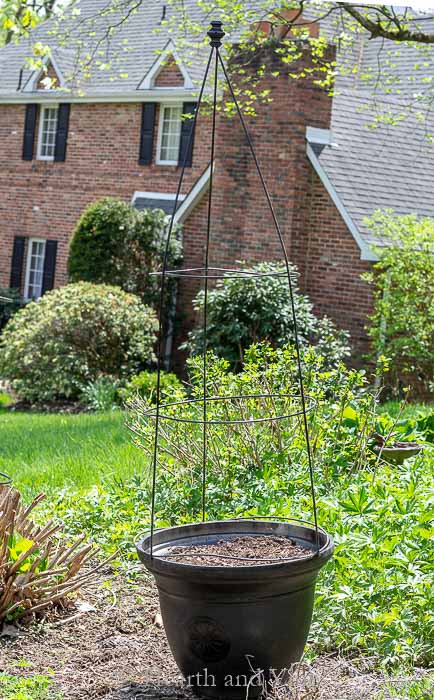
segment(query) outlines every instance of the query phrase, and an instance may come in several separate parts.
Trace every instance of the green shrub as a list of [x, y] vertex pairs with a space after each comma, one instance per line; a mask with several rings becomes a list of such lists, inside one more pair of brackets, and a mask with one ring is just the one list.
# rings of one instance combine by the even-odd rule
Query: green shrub
[[14, 289], [4, 288], [0, 287], [0, 331], [11, 317], [21, 308], [21, 298], [19, 292]]
[[[235, 512], [253, 506], [252, 489], [255, 482], [262, 515], [273, 508], [276, 496], [271, 487], [274, 473], [286, 468], [291, 474], [296, 467], [307, 478], [308, 468], [302, 423], [298, 415], [270, 424], [266, 422], [251, 423], [249, 419], [267, 416], [297, 414], [301, 410], [294, 347], [274, 349], [265, 345], [253, 345], [246, 351], [242, 370], [237, 373], [231, 372], [229, 362], [209, 353], [207, 373], [207, 395], [223, 397], [258, 395], [259, 399], [208, 401], [207, 418], [213, 421], [247, 419], [246, 425], [211, 425], [207, 431], [211, 447], [208, 452], [207, 472], [211, 480], [213, 496], [209, 504], [209, 518], [217, 517], [227, 506], [228, 494]], [[317, 473], [326, 481], [375, 463], [375, 457], [369, 448], [370, 435], [376, 427], [376, 395], [368, 389], [364, 372], [345, 368], [342, 363], [333, 369], [326, 368], [322, 357], [311, 347], [303, 351], [304, 376], [313, 456]], [[160, 438], [161, 465], [167, 460], [167, 471], [162, 470], [160, 486], [162, 490], [157, 500], [163, 519], [198, 517], [201, 509], [201, 488], [202, 440], [200, 424], [175, 421], [160, 421]], [[154, 440], [154, 419], [144, 414], [139, 403], [139, 410], [132, 414], [132, 426], [139, 445], [147, 454], [151, 454]], [[202, 420], [203, 403], [199, 400], [167, 408], [165, 413], [181, 418]], [[203, 392], [202, 357], [189, 360], [191, 399], [199, 399]], [[264, 471], [270, 474], [269, 486], [263, 483]], [[290, 497], [295, 487], [287, 485], [286, 495]], [[175, 456], [177, 468], [172, 475], [171, 465]], [[355, 413], [358, 417], [357, 422], [347, 419]]]
[[[169, 221], [162, 210], [137, 210], [128, 203], [112, 198], [105, 198], [90, 205], [83, 213], [75, 229], [70, 247], [68, 263], [68, 271], [71, 282], [84, 281], [117, 285], [126, 291], [136, 294], [147, 304], [155, 305], [159, 295], [160, 277], [149, 274], [161, 270], [167, 238]], [[168, 266], [175, 266], [181, 261], [181, 245], [179, 239], [180, 228], [176, 226], [172, 233], [168, 254]]]
[[367, 222], [376, 236], [389, 240], [390, 244], [378, 250], [379, 260], [374, 266], [374, 272], [364, 276], [374, 286], [374, 309], [369, 330], [376, 356], [385, 355], [390, 361], [389, 383], [395, 392], [405, 384], [411, 384], [413, 392], [418, 390], [423, 394], [434, 391], [434, 219], [420, 218], [414, 215], [394, 216], [392, 211], [378, 212]]
[[14, 389], [20, 398], [34, 402], [63, 398], [74, 399], [79, 397], [84, 387], [103, 373], [114, 378], [127, 378], [138, 371], [145, 362], [153, 358], [153, 347], [157, 325], [154, 312], [142, 304], [139, 298], [112, 286], [76, 283], [48, 293], [36, 302], [31, 302], [8, 322], [0, 339], [0, 376], [10, 380]]
[[82, 403], [88, 408], [93, 411], [102, 412], [109, 411], [116, 408], [118, 404], [118, 398], [119, 382], [111, 377], [103, 375], [84, 387], [80, 398]]
[[[149, 403], [155, 403], [157, 387], [157, 372], [145, 371], [131, 378], [124, 388], [119, 390], [119, 394], [122, 400], [127, 403], [138, 396], [142, 399]], [[170, 399], [174, 393], [178, 394], [183, 391], [183, 386], [181, 382], [175, 374], [166, 372], [161, 372], [160, 379], [160, 395], [162, 399]]]
[[[246, 349], [253, 343], [267, 341], [276, 346], [284, 345], [294, 340], [293, 319], [286, 275], [274, 277], [264, 276], [253, 277], [246, 276], [242, 278], [228, 277], [218, 281], [215, 287], [208, 291], [207, 318], [207, 347], [220, 357], [227, 359], [235, 369], [241, 366]], [[332, 365], [350, 354], [348, 344], [348, 333], [338, 330], [328, 318], [318, 320], [313, 313], [309, 300], [298, 291], [296, 280], [297, 275], [295, 267], [291, 265], [291, 273], [293, 281], [295, 309], [300, 343], [303, 347], [311, 343], [320, 345], [328, 365]], [[203, 352], [204, 336], [204, 328], [199, 326], [190, 333], [188, 341], [184, 346], [194, 355]], [[251, 266], [251, 270], [258, 273], [281, 273], [284, 269], [281, 264], [271, 263], [261, 263]], [[204, 292], [200, 291], [193, 302], [197, 312], [203, 313], [204, 303]]]
[[[341, 366], [329, 370], [313, 347], [303, 351], [304, 378], [309, 399], [315, 402], [308, 414], [317, 490], [319, 522], [334, 536], [336, 547], [334, 559], [320, 577], [315, 617], [311, 638], [317, 651], [340, 649], [350, 652], [361, 651], [392, 667], [404, 662], [428, 664], [433, 660], [432, 632], [434, 621], [434, 597], [432, 549], [434, 506], [432, 495], [434, 451], [427, 447], [423, 454], [400, 465], [389, 465], [370, 452], [370, 437], [377, 424], [377, 396], [368, 386], [364, 373]], [[271, 423], [209, 426], [206, 472], [207, 519], [237, 516], [276, 516], [312, 519], [312, 506], [303, 426], [297, 417]], [[292, 397], [297, 390], [297, 377], [294, 368], [294, 350], [254, 346], [246, 352], [244, 368], [237, 374], [228, 371], [228, 362], [209, 357], [208, 392], [222, 396], [286, 392], [287, 398], [207, 402], [208, 418], [258, 418], [277, 413], [291, 413], [300, 403]], [[164, 525], [186, 522], [201, 518], [202, 433], [200, 425], [161, 421], [156, 500], [158, 523]], [[134, 432], [146, 454], [152, 455], [154, 420], [139, 410], [135, 415]], [[191, 362], [192, 397], [201, 396], [202, 365], [200, 358]], [[201, 402], [175, 408], [177, 417], [201, 418]]]

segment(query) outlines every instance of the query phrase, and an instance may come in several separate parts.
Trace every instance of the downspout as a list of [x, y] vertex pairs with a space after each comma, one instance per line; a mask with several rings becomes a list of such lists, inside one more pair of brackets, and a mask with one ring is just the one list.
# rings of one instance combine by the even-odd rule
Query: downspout
[[379, 338], [380, 348], [377, 353], [376, 362], [376, 366], [377, 370], [376, 372], [374, 384], [376, 388], [379, 388], [381, 384], [381, 378], [379, 374], [378, 370], [380, 363], [380, 356], [384, 354], [384, 350], [386, 339], [387, 324], [387, 320], [384, 311], [384, 306], [387, 302], [390, 294], [390, 289], [391, 273], [389, 269], [386, 275], [385, 284], [383, 292], [383, 311], [381, 316], [380, 325], [380, 329]]

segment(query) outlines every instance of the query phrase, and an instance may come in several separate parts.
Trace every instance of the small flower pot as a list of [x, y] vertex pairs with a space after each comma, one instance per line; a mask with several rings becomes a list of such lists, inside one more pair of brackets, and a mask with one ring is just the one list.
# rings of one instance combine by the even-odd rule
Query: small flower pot
[[[315, 585], [318, 573], [333, 554], [333, 540], [324, 530], [319, 529], [319, 553], [316, 549], [314, 527], [296, 523], [244, 520], [230, 520], [187, 525], [160, 530], [154, 533], [152, 558], [150, 552], [150, 536], [146, 537], [137, 544], [140, 559], [155, 578], [158, 589], [162, 616], [167, 638], [176, 662], [188, 684], [197, 694], [212, 698], [223, 697], [236, 700], [257, 696], [262, 692], [262, 683], [272, 680], [274, 676], [284, 677], [291, 664], [300, 660], [306, 643], [312, 616]], [[173, 547], [215, 543], [223, 540], [247, 535], [272, 535], [288, 537], [312, 552], [306, 556], [277, 563], [264, 563], [251, 566], [210, 566], [196, 565], [161, 558]]]

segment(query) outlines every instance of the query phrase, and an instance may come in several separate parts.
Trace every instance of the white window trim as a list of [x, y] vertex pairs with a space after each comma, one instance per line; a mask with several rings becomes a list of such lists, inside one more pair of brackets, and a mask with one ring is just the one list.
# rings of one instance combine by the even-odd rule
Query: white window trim
[[26, 262], [25, 279], [24, 292], [23, 296], [25, 301], [29, 301], [33, 299], [29, 295], [29, 284], [30, 270], [32, 251], [32, 244], [35, 242], [40, 242], [44, 244], [43, 249], [44, 260], [45, 262], [46, 243], [46, 239], [37, 238], [33, 237], [28, 239], [27, 243], [28, 249], [27, 248]]
[[163, 87], [159, 88], [154, 86], [155, 81], [162, 69], [166, 64], [167, 59], [172, 56], [177, 66], [184, 78], [184, 89], [193, 89], [193, 83], [187, 70], [180, 58], [177, 52], [174, 44], [172, 40], [169, 40], [161, 54], [156, 60], [142, 80], [139, 84], [137, 89], [142, 90], [142, 89], [147, 90], [153, 89], [158, 90], [179, 90], [179, 87]]
[[37, 160], [48, 161], [54, 161], [54, 156], [46, 156], [41, 154], [42, 142], [42, 138], [44, 118], [44, 114], [45, 110], [54, 108], [58, 110], [60, 104], [54, 103], [49, 104], [45, 104], [40, 106], [39, 113], [38, 140], [37, 143]]
[[[159, 119], [158, 134], [157, 143], [156, 160], [156, 164], [159, 165], [178, 166], [180, 160], [172, 161], [166, 160], [162, 160], [160, 156], [161, 152], [162, 139], [164, 119], [164, 112], [166, 107], [177, 108], [181, 108], [181, 117], [182, 115], [183, 103], [168, 103], [162, 102], [159, 106]], [[181, 120], [181, 126], [182, 124], [182, 118]]]
[[[49, 93], [65, 86], [65, 80], [62, 72], [53, 54], [49, 54], [43, 58], [41, 68], [33, 72], [30, 76], [22, 91], [25, 92], [32, 92], [36, 91]], [[45, 71], [50, 64], [53, 68], [58, 80], [58, 85], [54, 88], [47, 89], [43, 88], [43, 89], [37, 88], [39, 81], [45, 73]]]

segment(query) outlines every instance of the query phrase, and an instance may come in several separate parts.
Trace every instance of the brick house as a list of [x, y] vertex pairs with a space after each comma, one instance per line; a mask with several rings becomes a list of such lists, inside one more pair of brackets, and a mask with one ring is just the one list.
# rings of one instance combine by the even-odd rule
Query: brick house
[[[96, 70], [78, 80], [79, 69], [74, 68], [74, 18], [68, 48], [48, 31], [46, 22], [30, 38], [49, 43], [51, 52], [44, 69], [28, 70], [25, 57], [31, 52], [30, 39], [0, 50], [0, 286], [19, 288], [25, 299], [36, 298], [51, 288], [67, 283], [68, 243], [78, 218], [88, 204], [104, 196], [119, 197], [139, 207], [157, 207], [172, 213], [181, 160], [185, 155], [191, 120], [182, 120], [183, 113], [194, 113], [198, 82], [203, 72], [203, 57], [191, 59], [164, 30], [153, 32], [167, 12], [160, 0], [148, 0], [110, 40], [113, 63], [106, 73]], [[290, 258], [299, 268], [301, 289], [308, 294], [317, 313], [329, 315], [339, 326], [349, 330], [356, 353], [366, 350], [365, 322], [371, 306], [370, 290], [360, 276], [375, 260], [374, 242], [363, 220], [377, 208], [390, 207], [399, 212], [434, 215], [433, 193], [429, 191], [430, 173], [434, 173], [434, 156], [416, 119], [398, 127], [368, 130], [369, 110], [359, 111], [367, 102], [367, 90], [348, 81], [334, 99], [307, 79], [295, 80], [283, 75], [268, 82], [273, 102], [259, 107], [257, 117], [247, 120], [283, 231]], [[239, 121], [218, 118], [214, 186], [211, 264], [231, 266], [235, 260], [280, 259], [281, 253]], [[176, 219], [183, 224], [184, 267], [202, 267], [209, 180], [209, 120], [200, 117], [193, 145], [187, 156], [188, 166]], [[186, 310], [197, 289], [196, 282], [183, 280], [178, 291], [178, 309], [184, 324], [181, 336], [193, 321]], [[82, 0], [80, 20], [95, 17], [99, 0]], [[299, 60], [309, 65], [309, 51], [305, 47]], [[108, 20], [100, 16], [96, 34]], [[130, 49], [123, 54], [121, 47], [127, 38]], [[44, 86], [47, 74], [53, 81], [49, 89]], [[271, 50], [267, 62], [278, 60]]]

